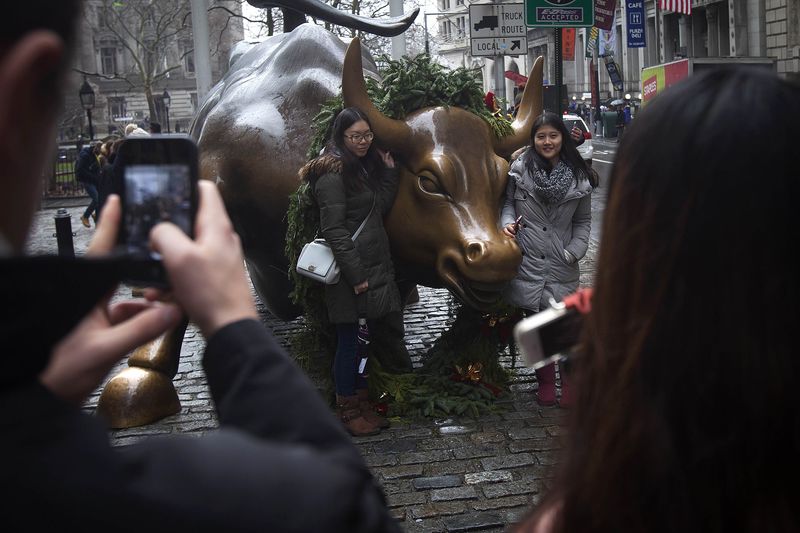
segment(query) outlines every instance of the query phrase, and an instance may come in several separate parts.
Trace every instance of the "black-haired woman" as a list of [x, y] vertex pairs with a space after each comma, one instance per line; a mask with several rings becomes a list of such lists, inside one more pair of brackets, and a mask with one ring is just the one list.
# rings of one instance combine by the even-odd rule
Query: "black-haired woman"
[[[505, 201], [501, 216], [501, 223], [505, 234], [517, 240], [523, 254], [523, 259], [516, 276], [504, 295], [507, 302], [524, 310], [526, 314], [536, 313], [548, 307], [550, 300], [560, 301], [578, 288], [580, 273], [578, 262], [587, 253], [591, 220], [591, 192], [597, 184], [596, 174], [587, 166], [577, 149], [574, 139], [559, 115], [547, 112], [535, 120], [531, 134], [531, 147], [510, 168]], [[538, 386], [536, 398], [541, 405], [556, 405], [555, 365], [551, 364], [536, 371]], [[561, 371], [561, 404], [566, 406], [571, 402], [565, 373]]]
[[[336, 325], [337, 345], [333, 368], [338, 415], [349, 432], [354, 436], [373, 435], [389, 425], [388, 420], [377, 414], [369, 398], [365, 369], [360, 369], [357, 354], [358, 319], [363, 316], [372, 321], [402, 308], [383, 218], [392, 206], [397, 189], [398, 175], [392, 155], [373, 145], [374, 136], [367, 115], [358, 108], [350, 107], [341, 111], [334, 122], [332, 136], [322, 154], [303, 167], [301, 177], [310, 182], [320, 209], [320, 234], [330, 245], [341, 271], [339, 283], [325, 286], [325, 298], [330, 322]], [[355, 241], [351, 238], [366, 218], [366, 223]]]

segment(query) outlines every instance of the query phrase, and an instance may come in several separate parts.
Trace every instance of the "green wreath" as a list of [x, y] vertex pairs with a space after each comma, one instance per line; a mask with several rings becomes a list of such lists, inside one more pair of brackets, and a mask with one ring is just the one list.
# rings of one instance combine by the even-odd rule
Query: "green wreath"
[[[381, 336], [372, 336], [369, 384], [372, 396], [389, 405], [391, 415], [425, 416], [474, 415], [497, 409], [496, 400], [505, 393], [511, 373], [499, 364], [498, 353], [509, 347], [513, 358], [513, 348], [510, 343], [510, 327], [518, 317], [516, 309], [502, 306], [490, 313], [480, 313], [451, 300], [451, 309], [456, 319], [423, 357], [423, 365], [412, 372], [399, 374], [386, 372], [380, 366], [380, 354], [392, 348], [381, 344]], [[379, 57], [381, 81], [368, 78], [366, 84], [369, 97], [380, 112], [393, 119], [402, 119], [417, 109], [436, 106], [456, 106], [471, 112], [485, 120], [497, 137], [513, 133], [510, 121], [506, 117], [493, 115], [485, 106], [478, 70], [464, 68], [448, 69], [432, 61], [428, 54], [394, 60], [384, 55]], [[303, 182], [291, 196], [287, 216], [286, 255], [290, 262], [289, 276], [295, 286], [289, 297], [304, 310], [305, 327], [292, 337], [292, 351], [299, 364], [322, 385], [324, 392], [332, 396], [333, 384], [330, 375], [330, 354], [335, 351], [335, 332], [328, 320], [323, 286], [296, 273], [294, 267], [303, 244], [313, 239], [319, 229], [319, 212], [308, 184]], [[330, 135], [334, 119], [343, 108], [341, 93], [325, 103], [313, 120], [314, 137], [307, 153], [309, 161], [319, 154]]]

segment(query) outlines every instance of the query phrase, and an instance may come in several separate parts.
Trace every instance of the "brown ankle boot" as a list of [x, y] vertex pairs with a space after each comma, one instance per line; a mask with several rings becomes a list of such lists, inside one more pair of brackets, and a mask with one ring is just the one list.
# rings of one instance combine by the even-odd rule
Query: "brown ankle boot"
[[359, 404], [359, 400], [357, 395], [347, 396], [342, 396], [336, 395], [336, 400], [337, 414], [349, 433], [353, 436], [366, 436], [375, 435], [380, 432], [380, 428], [368, 422], [362, 414]]
[[377, 413], [374, 404], [370, 401], [368, 389], [357, 389], [357, 395], [362, 415], [370, 424], [379, 428], [384, 429], [390, 427], [390, 423], [389, 420]]

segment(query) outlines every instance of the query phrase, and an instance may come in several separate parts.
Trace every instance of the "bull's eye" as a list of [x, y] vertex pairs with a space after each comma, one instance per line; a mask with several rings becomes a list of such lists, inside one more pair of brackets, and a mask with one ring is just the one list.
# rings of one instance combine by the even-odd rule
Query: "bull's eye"
[[433, 194], [437, 194], [449, 197], [449, 195], [441, 186], [438, 181], [428, 176], [424, 175], [418, 176], [419, 180], [419, 185], [422, 190], [428, 193]]

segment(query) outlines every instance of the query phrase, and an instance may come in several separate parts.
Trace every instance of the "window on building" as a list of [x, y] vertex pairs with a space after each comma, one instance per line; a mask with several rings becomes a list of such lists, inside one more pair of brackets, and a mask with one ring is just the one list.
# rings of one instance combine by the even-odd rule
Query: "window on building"
[[116, 39], [111, 38], [107, 38], [99, 41], [97, 45], [97, 52], [99, 57], [100, 69], [102, 74], [111, 76], [119, 73], [118, 54], [119, 47]]
[[190, 76], [195, 74], [195, 65], [193, 47], [193, 43], [187, 39], [180, 42], [180, 52], [182, 60], [183, 68], [185, 74]]
[[116, 120], [118, 118], [127, 116], [126, 102], [125, 97], [109, 97], [108, 99], [109, 115], [112, 121]]

